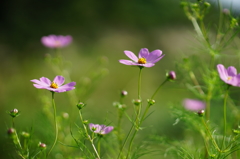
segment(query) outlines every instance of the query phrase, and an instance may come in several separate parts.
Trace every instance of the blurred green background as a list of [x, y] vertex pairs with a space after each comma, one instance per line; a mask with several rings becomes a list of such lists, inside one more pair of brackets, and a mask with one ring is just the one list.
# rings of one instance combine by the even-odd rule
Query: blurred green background
[[[74, 42], [67, 47], [62, 49], [62, 55], [64, 59], [71, 62], [71, 68], [68, 69], [72, 80], [77, 82], [77, 87], [86, 81], [90, 86], [92, 81], [88, 77], [93, 72], [99, 69], [100, 63], [98, 59], [102, 59], [108, 64], [104, 66], [104, 75], [107, 71], [108, 74], [98, 82], [96, 88], [93, 93], [88, 96], [78, 96], [77, 99], [85, 102], [89, 105], [84, 109], [84, 117], [91, 122], [96, 123], [103, 124], [106, 118], [110, 121], [112, 125], [116, 124], [116, 109], [112, 105], [113, 102], [118, 100], [121, 90], [127, 90], [129, 94], [125, 100], [128, 107], [128, 112], [132, 114], [132, 107], [131, 100], [137, 98], [137, 84], [138, 68], [123, 65], [118, 62], [119, 59], [128, 59], [122, 51], [129, 50], [137, 54], [141, 48], [147, 48], [151, 51], [158, 49], [162, 50], [165, 57], [152, 68], [147, 68], [143, 70], [142, 85], [142, 98], [146, 101], [158, 86], [165, 78], [165, 73], [171, 70], [175, 70], [175, 63], [180, 61], [186, 55], [197, 51], [193, 48], [199, 45], [195, 38], [195, 34], [191, 23], [186, 17], [179, 4], [179, 0], [113, 0], [115, 1], [105, 0], [100, 1], [94, 0], [73, 0], [69, 1], [59, 0], [43, 0], [39, 1], [35, 0], [3, 0], [0, 6], [0, 76], [0, 105], [1, 147], [0, 158], [6, 158], [13, 150], [6, 133], [7, 129], [11, 126], [11, 119], [7, 112], [15, 108], [20, 110], [21, 114], [16, 121], [16, 126], [21, 131], [29, 131], [31, 126], [35, 128], [35, 134], [41, 134], [37, 130], [44, 133], [46, 121], [41, 114], [43, 106], [39, 96], [43, 95], [51, 97], [51, 94], [45, 90], [38, 90], [32, 86], [31, 79], [38, 79], [43, 76], [53, 79], [56, 75], [45, 61], [46, 54], [54, 55], [54, 51], [43, 46], [40, 41], [41, 37], [51, 34], [60, 35], [71, 35]], [[153, 132], [158, 135], [164, 135], [174, 139], [182, 137], [178, 126], [173, 126], [174, 120], [169, 116], [168, 104], [171, 102], [179, 102], [186, 97], [191, 97], [192, 94], [188, 94], [181, 82], [181, 75], [177, 74], [178, 80], [173, 83], [167, 83], [156, 96], [156, 105], [151, 109], [155, 112], [144, 122], [144, 126], [149, 127], [141, 132], [142, 136], [147, 136]], [[70, 104], [67, 93], [56, 94], [57, 115], [59, 115], [63, 112], [73, 112], [74, 116], [71, 122], [77, 122], [77, 109], [74, 105]], [[124, 128], [128, 130], [130, 123], [127, 119], [124, 119]], [[217, 14], [213, 11], [207, 19], [214, 19]], [[40, 126], [43, 130], [38, 130]]]

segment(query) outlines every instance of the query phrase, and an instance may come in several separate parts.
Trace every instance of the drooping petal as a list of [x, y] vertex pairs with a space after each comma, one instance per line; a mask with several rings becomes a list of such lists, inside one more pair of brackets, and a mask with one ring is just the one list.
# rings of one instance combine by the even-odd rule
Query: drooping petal
[[65, 80], [63, 76], [56, 76], [53, 81], [55, 83], [59, 86], [61, 86], [64, 82]]
[[42, 77], [41, 76], [40, 81], [46, 85], [50, 86], [51, 85], [51, 81], [47, 78], [46, 77]]
[[227, 81], [228, 77], [227, 71], [223, 65], [222, 64], [218, 64], [217, 67], [218, 72], [221, 79], [225, 82]]
[[231, 66], [230, 67], [229, 66], [227, 70], [228, 76], [236, 76], [237, 75], [237, 71], [235, 67]]
[[149, 52], [147, 48], [142, 48], [139, 53], [139, 58], [143, 58], [147, 59], [149, 55]]
[[126, 60], [119, 60], [120, 63], [127, 65], [136, 65], [136, 63], [132, 62], [134, 61]]
[[129, 58], [135, 62], [139, 61], [138, 60], [137, 56], [133, 53], [130, 51], [126, 51], [128, 50], [124, 51], [125, 55], [129, 57]]
[[150, 53], [149, 54], [149, 55], [146, 60], [148, 60], [146, 61], [151, 63], [157, 59], [162, 55], [162, 51], [160, 50], [155, 50]]

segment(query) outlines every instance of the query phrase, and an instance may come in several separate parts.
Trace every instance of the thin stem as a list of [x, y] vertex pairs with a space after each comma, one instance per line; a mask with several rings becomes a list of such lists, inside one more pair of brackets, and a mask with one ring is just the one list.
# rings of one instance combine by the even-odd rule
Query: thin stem
[[95, 153], [96, 154], [98, 159], [100, 159], [100, 155], [99, 155], [95, 146], [93, 142], [93, 140], [88, 133], [86, 126], [83, 121], [83, 119], [82, 114], [80, 109], [79, 112], [79, 116], [85, 131], [87, 137], [89, 141], [90, 141]]
[[101, 137], [99, 137], [98, 144], [98, 151], [99, 157], [101, 153], [100, 154], [101, 150], [101, 144], [100, 143]]
[[55, 145], [57, 141], [58, 137], [58, 129], [56, 117], [56, 107], [54, 99], [54, 93], [56, 92], [52, 92], [52, 104], [54, 112], [54, 116], [55, 130], [55, 138], [54, 142], [47, 155], [47, 157], [48, 157]]
[[[137, 130], [136, 129], [130, 141], [129, 147], [128, 150], [126, 159], [127, 159], [131, 151], [132, 146], [133, 142], [134, 139], [137, 131], [138, 131], [140, 124], [140, 117], [142, 106], [142, 100], [138, 106], [138, 109], [136, 119], [134, 123], [133, 123], [135, 126]], [[142, 68], [144, 67], [138, 67], [140, 68], [138, 80], [138, 99], [141, 100], [141, 80]], [[132, 128], [131, 129], [132, 131]]]
[[228, 92], [230, 85], [228, 85], [227, 88], [224, 98], [223, 113], [224, 127], [224, 132], [223, 136], [222, 149], [224, 148], [224, 144], [226, 136], [227, 127], [227, 123], [226, 110], [226, 105], [228, 96]]
[[221, 151], [217, 144], [210, 131], [203, 117], [202, 119], [203, 125], [204, 125], [207, 131], [207, 132], [209, 135], [215, 148], [217, 149], [217, 151], [221, 152]]

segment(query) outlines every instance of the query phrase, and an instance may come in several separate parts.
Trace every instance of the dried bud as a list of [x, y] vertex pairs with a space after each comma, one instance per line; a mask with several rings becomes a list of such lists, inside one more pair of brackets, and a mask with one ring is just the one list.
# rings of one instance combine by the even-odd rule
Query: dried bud
[[151, 99], [146, 100], [148, 101], [148, 103], [150, 106], [155, 104], [155, 100]]
[[124, 90], [121, 92], [121, 95], [122, 97], [127, 96], [128, 92]]
[[77, 105], [78, 109], [81, 110], [84, 106], [85, 108], [86, 104], [82, 102], [79, 102]]
[[197, 113], [199, 116], [200, 117], [204, 116], [205, 112], [204, 110], [199, 110]]
[[139, 106], [141, 104], [141, 100], [139, 99], [135, 99], [134, 101], [133, 99], [133, 103], [135, 106]]
[[45, 150], [47, 146], [45, 143], [41, 143], [40, 141], [39, 145], [38, 145], [41, 150]]
[[176, 75], [174, 71], [171, 71], [167, 73], [166, 76], [168, 79], [174, 81], [172, 80], [176, 80]]
[[19, 114], [19, 113], [18, 109], [14, 109], [9, 112], [10, 116], [14, 118], [18, 116]]

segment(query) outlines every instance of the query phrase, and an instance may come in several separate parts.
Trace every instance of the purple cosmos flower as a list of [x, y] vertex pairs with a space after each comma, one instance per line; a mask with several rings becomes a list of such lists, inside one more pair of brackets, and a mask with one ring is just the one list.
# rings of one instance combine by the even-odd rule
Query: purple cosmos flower
[[119, 60], [119, 62], [126, 65], [130, 65], [146, 67], [150, 67], [154, 66], [156, 62], [157, 62], [165, 56], [163, 54], [162, 56], [162, 51], [160, 50], [155, 50], [150, 53], [149, 52], [147, 48], [144, 48], [140, 50], [138, 57], [133, 53], [130, 51], [124, 51], [124, 53], [132, 60]]
[[56, 76], [53, 81], [52, 83], [48, 78], [44, 77], [41, 77], [40, 80], [34, 79], [30, 81], [36, 83], [32, 85], [35, 85], [33, 86], [39, 89], [46, 89], [51, 91], [60, 93], [61, 92], [69, 91], [73, 89], [75, 89], [76, 82], [71, 82], [67, 84], [63, 85], [61, 84], [63, 84], [65, 80], [63, 76]]
[[96, 124], [90, 123], [89, 126], [90, 130], [95, 133], [102, 135], [110, 133], [114, 128], [113, 126], [109, 126]]
[[69, 35], [65, 36], [59, 35], [60, 36], [54, 35], [48, 35], [50, 36], [45, 36], [41, 38], [41, 41], [44, 46], [51, 48], [60, 48], [64, 47], [68, 45], [72, 42], [72, 37]]
[[204, 102], [197, 100], [189, 99], [185, 99], [183, 102], [184, 107], [188, 110], [192, 111], [197, 112], [200, 110], [204, 110], [206, 106], [205, 102]]
[[226, 83], [233, 86], [240, 86], [239, 83], [240, 85], [240, 74], [237, 74], [237, 71], [235, 67], [231, 66], [226, 69], [222, 64], [218, 64], [217, 67], [220, 78]]

